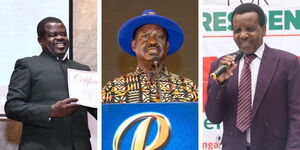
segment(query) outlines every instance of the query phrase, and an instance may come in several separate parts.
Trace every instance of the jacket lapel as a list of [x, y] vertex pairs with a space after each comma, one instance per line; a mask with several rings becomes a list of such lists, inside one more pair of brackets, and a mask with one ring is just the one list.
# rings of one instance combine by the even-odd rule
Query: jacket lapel
[[259, 107], [268, 88], [269, 87], [275, 73], [278, 62], [278, 58], [272, 56], [272, 50], [266, 45], [263, 56], [261, 61], [259, 70], [258, 75], [255, 93], [254, 100], [254, 102], [252, 110], [252, 117], [253, 119]]

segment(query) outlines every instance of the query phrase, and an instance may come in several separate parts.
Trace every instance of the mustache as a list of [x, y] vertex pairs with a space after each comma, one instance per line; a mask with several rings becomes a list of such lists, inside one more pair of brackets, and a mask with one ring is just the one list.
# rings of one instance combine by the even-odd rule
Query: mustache
[[159, 44], [157, 43], [153, 43], [155, 44], [149, 44], [145, 45], [144, 50], [144, 52], [147, 52], [149, 48], [155, 48], [159, 51], [157, 52], [161, 52], [161, 48]]

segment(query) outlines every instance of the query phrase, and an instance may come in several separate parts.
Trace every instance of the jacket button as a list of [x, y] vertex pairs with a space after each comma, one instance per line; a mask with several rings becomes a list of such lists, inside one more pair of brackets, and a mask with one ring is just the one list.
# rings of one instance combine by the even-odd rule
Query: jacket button
[[232, 137], [234, 135], [233, 131], [231, 131], [230, 134]]

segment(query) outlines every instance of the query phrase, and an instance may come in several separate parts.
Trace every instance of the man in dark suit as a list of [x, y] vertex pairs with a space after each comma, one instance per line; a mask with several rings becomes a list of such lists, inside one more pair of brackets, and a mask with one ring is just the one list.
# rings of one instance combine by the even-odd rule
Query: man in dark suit
[[62, 21], [53, 17], [47, 17], [39, 22], [37, 29], [38, 37], [38, 41], [44, 51], [38, 56], [29, 57], [17, 60], [15, 66], [11, 79], [7, 96], [7, 101], [5, 105], [5, 111], [8, 118], [19, 121], [23, 123], [23, 130], [19, 148], [21, 150], [91, 150], [91, 145], [89, 140], [90, 134], [88, 127], [87, 116], [88, 111], [96, 118], [96, 109], [80, 106], [74, 102], [79, 100], [75, 98], [69, 98], [67, 80], [67, 68], [83, 70], [89, 70], [89, 67], [68, 59], [66, 54], [69, 44], [66, 29]]
[[220, 58], [211, 65], [211, 72], [221, 65], [228, 65], [227, 71], [218, 77], [215, 81], [210, 79], [208, 85], [208, 99], [206, 105], [206, 114], [209, 120], [213, 123], [219, 123], [223, 122], [223, 127], [222, 150], [300, 150], [300, 75], [299, 62], [296, 56], [284, 51], [271, 48], [262, 41], [266, 33], [265, 16], [263, 11], [259, 6], [250, 3], [240, 4], [233, 12], [231, 24], [233, 29], [233, 38], [239, 49], [245, 53], [241, 60], [235, 63], [233, 57], [229, 55]]

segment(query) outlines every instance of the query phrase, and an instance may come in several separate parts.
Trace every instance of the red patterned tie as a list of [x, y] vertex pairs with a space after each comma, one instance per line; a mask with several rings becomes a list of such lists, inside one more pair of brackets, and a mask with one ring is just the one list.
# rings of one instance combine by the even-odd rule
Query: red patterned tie
[[252, 61], [256, 56], [255, 54], [246, 54], [244, 58], [244, 64], [241, 75], [239, 88], [238, 95], [237, 117], [236, 127], [242, 132], [246, 131], [250, 126], [251, 124], [251, 71], [249, 66]]

